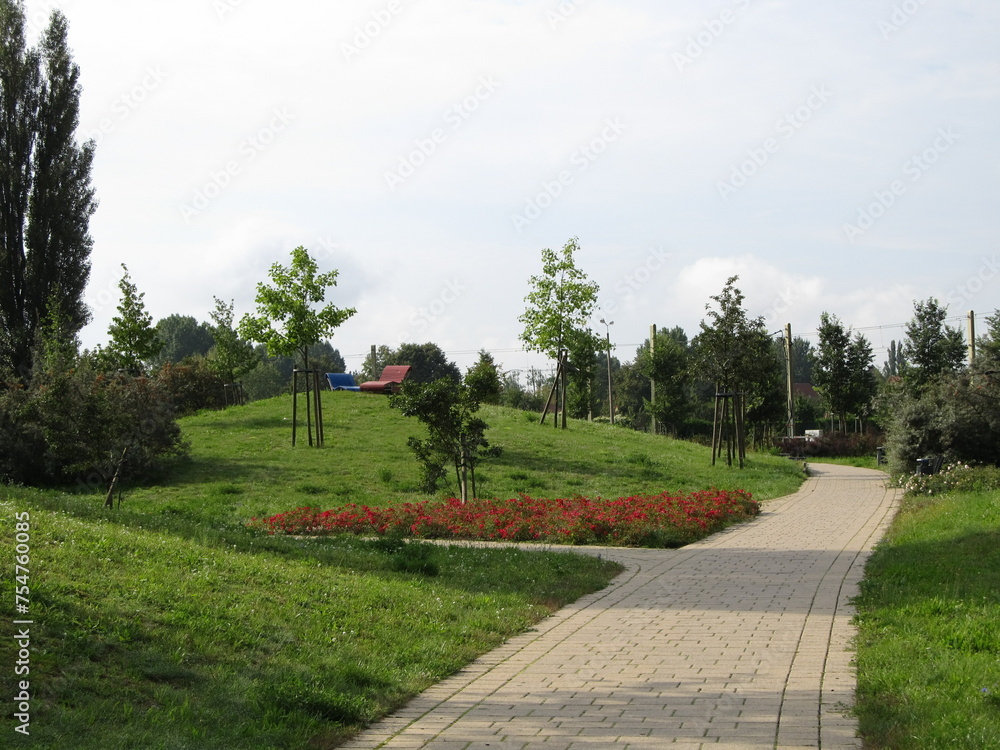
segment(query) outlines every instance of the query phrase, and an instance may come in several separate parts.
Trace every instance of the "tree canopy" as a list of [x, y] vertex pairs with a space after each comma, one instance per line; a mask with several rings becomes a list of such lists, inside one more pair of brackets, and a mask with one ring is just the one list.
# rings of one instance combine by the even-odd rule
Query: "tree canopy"
[[[774, 402], [773, 393], [777, 380], [777, 364], [771, 339], [761, 317], [749, 319], [743, 306], [744, 295], [736, 286], [739, 277], [733, 276], [728, 279], [722, 293], [711, 298], [717, 307], [706, 304], [707, 318], [700, 323], [701, 331], [694, 341], [695, 358], [698, 374], [703, 378], [716, 384], [717, 394], [724, 394], [721, 414], [717, 418], [721, 429], [718, 434], [725, 439], [727, 462], [731, 462], [734, 454], [738, 456], [740, 468], [744, 467], [745, 453], [745, 418], [748, 406], [752, 409], [763, 407]], [[717, 445], [713, 445], [713, 463], [721, 444], [721, 440]]]
[[529, 350], [540, 352], [555, 360], [561, 348], [569, 350], [571, 358], [585, 364], [600, 346], [599, 340], [589, 324], [597, 304], [598, 284], [588, 280], [586, 274], [577, 267], [574, 256], [580, 250], [578, 239], [572, 238], [564, 245], [560, 255], [548, 248], [542, 250], [542, 274], [530, 277], [531, 290], [525, 299], [527, 306], [519, 320], [524, 326], [521, 339]]
[[707, 303], [707, 319], [700, 322], [700, 332], [694, 341], [696, 363], [701, 376], [717, 384], [722, 391], [733, 392], [742, 390], [753, 391], [757, 385], [765, 381], [774, 366], [771, 341], [762, 317], [749, 319], [743, 306], [744, 295], [735, 285], [739, 277], [733, 276], [728, 279], [722, 293], [711, 298], [716, 304], [717, 310]]
[[901, 375], [908, 384], [922, 389], [939, 375], [956, 372], [964, 363], [966, 356], [966, 347], [962, 330], [946, 325], [947, 309], [932, 297], [925, 301], [916, 301], [914, 305], [914, 316], [906, 325], [906, 340], [903, 346], [903, 353], [906, 363]]
[[256, 297], [257, 315], [247, 314], [241, 319], [238, 330], [243, 338], [264, 344], [271, 355], [299, 356], [305, 368], [309, 368], [309, 347], [328, 337], [344, 322], [357, 312], [354, 308], [339, 308], [331, 303], [317, 307], [325, 301], [327, 289], [336, 285], [338, 270], [319, 273], [317, 264], [304, 247], [300, 246], [292, 251], [291, 266], [287, 268], [278, 263], [272, 264], [269, 275], [273, 284], [258, 283]]
[[568, 354], [571, 376], [565, 369], [559, 384], [562, 398], [564, 428], [567, 409], [577, 416], [585, 416], [591, 409], [592, 385], [596, 364], [596, 354], [602, 346], [602, 340], [592, 329], [589, 324], [597, 305], [598, 284], [588, 280], [586, 274], [577, 267], [574, 256], [580, 250], [578, 239], [573, 237], [564, 245], [560, 255], [548, 248], [542, 250], [542, 274], [530, 277], [531, 290], [525, 298], [528, 307], [518, 320], [525, 326], [520, 337], [529, 350], [541, 352], [552, 358], [558, 358], [564, 349]]
[[210, 329], [213, 340], [213, 345], [208, 354], [210, 368], [215, 372], [227, 383], [234, 383], [253, 370], [259, 365], [262, 359], [254, 349], [252, 343], [241, 338], [234, 326], [234, 304], [232, 300], [228, 303], [213, 296], [215, 307], [209, 314], [213, 324]]
[[687, 338], [682, 329], [676, 327], [672, 330], [657, 330], [655, 346], [649, 347], [649, 341], [637, 351], [636, 364], [643, 378], [656, 382], [655, 396], [652, 400], [644, 399], [645, 410], [670, 432], [676, 433], [680, 424], [688, 415], [690, 409], [689, 388], [691, 379]]
[[987, 330], [985, 334], [978, 338], [977, 344], [979, 351], [979, 356], [990, 361], [992, 369], [996, 369], [995, 365], [1000, 365], [1000, 311], [994, 311], [993, 314], [987, 317]]
[[154, 360], [154, 364], [158, 365], [166, 362], [177, 363], [188, 357], [206, 356], [214, 344], [214, 339], [211, 328], [207, 323], [201, 322], [189, 315], [172, 314], [156, 322], [155, 329], [164, 346], [159, 354]]
[[485, 350], [480, 350], [477, 362], [467, 370], [464, 382], [468, 387], [473, 398], [480, 403], [491, 404], [498, 404], [501, 400], [503, 389], [503, 384], [499, 370], [492, 355]]
[[831, 411], [840, 418], [842, 428], [846, 429], [847, 415], [851, 413], [861, 417], [867, 414], [877, 390], [877, 383], [873, 369], [874, 356], [870, 343], [859, 333], [854, 334], [835, 316], [823, 311], [820, 319], [818, 352], [815, 357], [814, 384], [826, 399]]
[[153, 325], [151, 317], [145, 308], [144, 293], [140, 293], [131, 279], [126, 266], [122, 264], [123, 276], [119, 283], [122, 298], [117, 308], [118, 314], [113, 319], [109, 329], [110, 341], [102, 356], [109, 366], [136, 375], [145, 372], [145, 365], [159, 356], [164, 344]]
[[448, 359], [444, 351], [436, 344], [429, 342], [423, 344], [407, 343], [402, 344], [391, 353], [386, 364], [391, 365], [410, 365], [412, 369], [408, 377], [408, 381], [420, 383], [429, 383], [442, 378], [448, 378], [457, 384], [461, 379], [461, 372], [457, 365]]

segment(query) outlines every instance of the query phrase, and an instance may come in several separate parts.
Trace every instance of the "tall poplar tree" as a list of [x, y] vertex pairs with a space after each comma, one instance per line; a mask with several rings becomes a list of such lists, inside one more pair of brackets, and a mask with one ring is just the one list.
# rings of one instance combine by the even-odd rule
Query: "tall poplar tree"
[[37, 49], [27, 47], [25, 36], [25, 13], [22, 1], [0, 0], [0, 363], [28, 377], [36, 335], [45, 320], [54, 316], [65, 322], [67, 335], [75, 335], [90, 318], [82, 297], [90, 272], [89, 257], [93, 244], [88, 225], [97, 205], [90, 179], [95, 146], [92, 141], [79, 145], [76, 139], [81, 91], [78, 66], [74, 63], [67, 43], [68, 23], [62, 12], [54, 11]]

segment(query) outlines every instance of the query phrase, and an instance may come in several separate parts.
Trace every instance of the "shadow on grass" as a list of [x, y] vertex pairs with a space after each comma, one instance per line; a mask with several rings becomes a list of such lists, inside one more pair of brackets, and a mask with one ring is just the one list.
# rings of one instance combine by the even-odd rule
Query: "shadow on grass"
[[[589, 477], [610, 476], [630, 479], [636, 477], [637, 471], [634, 465], [626, 463], [620, 466], [611, 461], [598, 463], [590, 459], [573, 460], [565, 458], [557, 454], [540, 455], [533, 451], [505, 448], [503, 453], [499, 458], [491, 460], [488, 468], [492, 471], [496, 469], [505, 469], [515, 472], [533, 471], [545, 475], [562, 473]], [[639, 473], [643, 479], [669, 478], [669, 473], [653, 463], [640, 468]]]
[[[283, 467], [279, 464], [248, 461], [244, 458], [222, 458], [214, 457], [210, 459], [190, 458], [175, 461], [169, 468], [169, 486], [180, 486], [210, 482], [246, 482], [248, 477], [260, 473], [265, 473], [269, 476], [282, 473]], [[150, 488], [156, 485], [142, 485]]]
[[[35, 602], [44, 613], [32, 635], [47, 646], [32, 662], [48, 679], [36, 681], [31, 739], [41, 747], [64, 747], [68, 731], [92, 732], [85, 712], [100, 712], [100, 722], [131, 733], [133, 746], [151, 746], [154, 737], [165, 746], [187, 746], [189, 727], [199, 726], [200, 746], [228, 747], [235, 741], [233, 724], [223, 719], [239, 716], [255, 717], [253, 737], [263, 745], [294, 732], [342, 740], [400, 702], [392, 680], [346, 658], [295, 667], [276, 657], [288, 646], [276, 637], [264, 637], [238, 647], [194, 641], [183, 621], [167, 622], [173, 612], [144, 613], [103, 601], [93, 606], [77, 603], [69, 592], [38, 596]], [[86, 711], [76, 711], [81, 689], [87, 691]], [[234, 690], [233, 675], [247, 683]], [[133, 721], [144, 714], [153, 724]], [[185, 721], [163, 719], [184, 717]]]

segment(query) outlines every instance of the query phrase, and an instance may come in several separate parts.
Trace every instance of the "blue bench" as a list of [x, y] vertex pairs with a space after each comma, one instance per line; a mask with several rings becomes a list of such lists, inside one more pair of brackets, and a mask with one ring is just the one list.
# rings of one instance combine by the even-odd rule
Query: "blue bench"
[[359, 391], [361, 390], [350, 373], [326, 373], [326, 377], [328, 381], [331, 390], [338, 391]]

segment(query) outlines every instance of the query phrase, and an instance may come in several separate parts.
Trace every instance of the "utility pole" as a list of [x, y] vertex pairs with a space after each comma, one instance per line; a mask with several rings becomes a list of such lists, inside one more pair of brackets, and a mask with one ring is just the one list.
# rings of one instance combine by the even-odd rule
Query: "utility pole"
[[786, 359], [787, 399], [787, 435], [790, 439], [795, 437], [794, 393], [793, 369], [792, 364], [792, 346], [791, 325], [786, 323], [785, 332], [785, 339], [784, 344]]
[[975, 321], [975, 315], [974, 311], [969, 311], [968, 316], [967, 330], [968, 344], [968, 363], [970, 367], [973, 365], [976, 355]]
[[[657, 328], [654, 323], [650, 328], [650, 357], [652, 362], [655, 358], [655, 344]], [[650, 404], [655, 403], [656, 393], [655, 379], [651, 378], [651, 392]], [[657, 422], [655, 414], [651, 414], [651, 427], [653, 435], [657, 434]]]
[[610, 424], [614, 426], [614, 407], [612, 385], [611, 356], [610, 331], [610, 325], [613, 325], [614, 321], [606, 321], [602, 317], [599, 322], [606, 326], [607, 363], [608, 377], [608, 392], [609, 414]]

